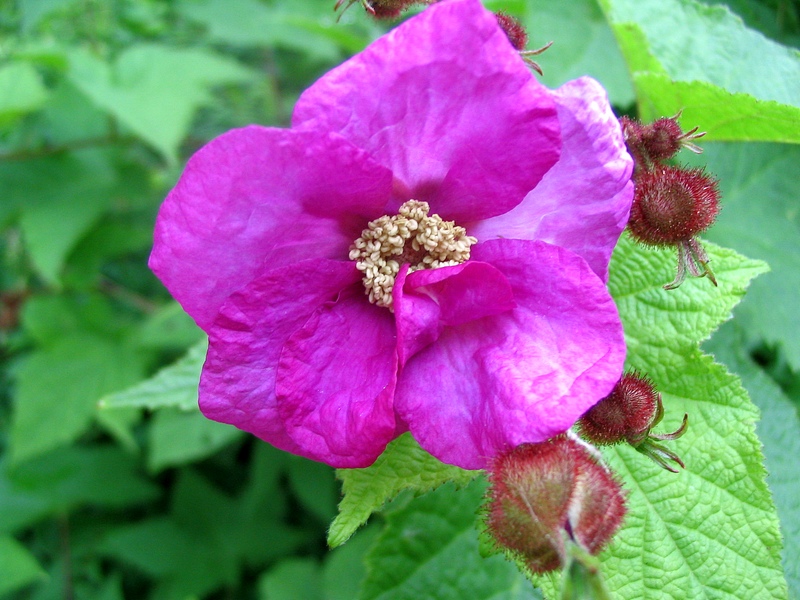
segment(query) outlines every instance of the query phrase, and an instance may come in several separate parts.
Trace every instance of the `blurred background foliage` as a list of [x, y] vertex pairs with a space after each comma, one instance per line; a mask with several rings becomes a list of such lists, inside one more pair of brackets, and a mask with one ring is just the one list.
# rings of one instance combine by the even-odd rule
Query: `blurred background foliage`
[[[356, 4], [337, 21], [332, 0], [0, 0], [0, 598], [173, 599], [197, 598], [354, 599], [368, 570], [363, 560], [380, 524], [374, 523], [333, 553], [326, 550], [325, 531], [336, 511], [340, 491], [331, 468], [279, 452], [233, 428], [205, 420], [196, 409], [196, 386], [204, 336], [146, 268], [156, 210], [193, 151], [220, 132], [250, 123], [287, 126], [296, 97], [315, 78], [365, 46], [391, 25], [371, 21]], [[754, 398], [770, 397], [777, 414], [763, 429], [768, 461], [788, 460], [779, 450], [786, 429], [770, 430], [770, 423], [796, 419], [800, 394], [800, 337], [791, 317], [796, 311], [800, 256], [796, 178], [784, 176], [799, 164], [796, 150], [767, 144], [733, 162], [729, 149], [711, 147], [707, 154], [731, 199], [711, 239], [772, 263], [773, 273], [710, 347], [741, 373]], [[635, 86], [603, 13], [593, 0], [511, 0], [484, 3], [520, 16], [529, 27], [531, 49], [553, 40], [557, 43], [539, 58], [550, 86], [587, 73], [600, 79], [619, 113], [636, 114]], [[800, 41], [800, 4], [786, 0], [733, 0], [726, 3], [748, 26], [783, 44], [796, 47]], [[504, 593], [495, 597], [533, 597], [511, 568], [501, 573]], [[769, 242], [753, 237], [753, 227], [773, 233]], [[169, 378], [151, 377], [170, 364]], [[798, 490], [792, 479], [784, 493]]]

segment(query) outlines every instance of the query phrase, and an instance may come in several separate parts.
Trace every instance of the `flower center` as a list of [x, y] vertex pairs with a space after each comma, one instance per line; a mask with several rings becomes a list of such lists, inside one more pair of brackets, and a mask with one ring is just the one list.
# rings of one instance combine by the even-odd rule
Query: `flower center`
[[409, 272], [461, 264], [469, 259], [471, 245], [477, 242], [477, 238], [466, 235], [466, 230], [450, 221], [445, 221], [437, 214], [429, 215], [430, 206], [425, 202], [409, 200], [400, 207], [399, 214], [393, 216], [385, 215], [370, 222], [350, 247], [349, 258], [355, 261], [358, 269], [363, 272], [363, 283], [370, 302], [392, 310], [392, 292], [397, 275], [403, 265], [410, 264]]

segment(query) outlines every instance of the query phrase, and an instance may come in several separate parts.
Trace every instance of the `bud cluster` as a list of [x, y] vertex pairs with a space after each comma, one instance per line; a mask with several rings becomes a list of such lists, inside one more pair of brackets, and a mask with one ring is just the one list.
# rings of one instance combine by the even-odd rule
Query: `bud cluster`
[[678, 249], [678, 269], [674, 281], [664, 287], [672, 290], [682, 283], [688, 273], [696, 277], [708, 277], [716, 286], [716, 279], [708, 264], [708, 256], [696, 237], [712, 225], [719, 212], [719, 192], [716, 180], [701, 169], [692, 169], [666, 164], [684, 147], [698, 154], [702, 151], [692, 140], [702, 137], [705, 133], [697, 133], [697, 128], [683, 133], [676, 117], [662, 118], [647, 125], [623, 116], [620, 120], [627, 147], [635, 161], [634, 182], [635, 189], [628, 228], [633, 238], [643, 244], [653, 246], [672, 246]]

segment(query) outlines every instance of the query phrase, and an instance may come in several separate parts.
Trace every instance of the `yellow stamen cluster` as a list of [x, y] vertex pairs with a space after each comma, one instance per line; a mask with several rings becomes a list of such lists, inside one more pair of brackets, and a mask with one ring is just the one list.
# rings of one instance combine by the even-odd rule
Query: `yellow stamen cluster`
[[370, 222], [359, 238], [350, 246], [349, 258], [357, 262], [357, 268], [364, 273], [362, 280], [370, 302], [392, 310], [392, 292], [397, 275], [404, 264], [411, 264], [409, 271], [461, 264], [469, 259], [471, 245], [477, 242], [477, 238], [466, 235], [466, 230], [450, 221], [444, 221], [437, 214], [429, 215], [430, 206], [425, 202], [409, 200], [400, 207], [398, 215], [390, 216], [386, 215]]

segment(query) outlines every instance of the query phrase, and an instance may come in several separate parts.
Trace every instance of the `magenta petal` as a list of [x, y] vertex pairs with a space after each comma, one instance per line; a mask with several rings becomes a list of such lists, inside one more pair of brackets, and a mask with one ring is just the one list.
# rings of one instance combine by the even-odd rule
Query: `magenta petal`
[[540, 242], [513, 240], [496, 240], [472, 246], [473, 259], [489, 263], [503, 273], [513, 288], [516, 309], [442, 330], [437, 341], [408, 360], [398, 381], [395, 408], [422, 447], [441, 460], [468, 469], [485, 468], [490, 457], [521, 443], [543, 441], [568, 429], [586, 410], [610, 392], [622, 372], [626, 349], [617, 309], [604, 284], [581, 258], [566, 250]]
[[360, 233], [366, 222], [380, 215], [391, 194], [391, 174], [368, 158], [364, 153], [338, 137], [251, 126], [229, 132], [213, 140], [193, 156], [180, 180], [162, 205], [156, 225], [154, 246], [149, 265], [188, 313], [205, 329], [210, 327], [220, 306], [228, 296], [246, 284], [265, 267], [272, 269], [310, 258], [328, 258], [346, 260], [349, 246]]
[[199, 397], [201, 411], [210, 419], [230, 424], [252, 433], [283, 450], [303, 455], [303, 449], [286, 434], [275, 393], [276, 375], [281, 350], [289, 337], [303, 326], [319, 307], [336, 299], [340, 292], [360, 280], [361, 275], [352, 262], [342, 262], [327, 260], [308, 260], [268, 272], [258, 277], [229, 298], [221, 308], [219, 316], [209, 330], [209, 349], [201, 377]]
[[603, 88], [591, 78], [585, 77], [566, 84], [554, 92], [562, 129], [563, 149], [559, 161], [547, 174], [538, 186], [514, 209], [507, 213], [469, 227], [469, 232], [482, 241], [494, 238], [538, 239], [566, 248], [583, 257], [602, 279], [606, 281], [611, 253], [627, 221], [633, 194], [631, 178], [633, 163], [626, 149], [618, 122], [612, 112]]
[[405, 364], [410, 357], [437, 339], [443, 327], [457, 325], [510, 310], [516, 306], [512, 289], [504, 274], [486, 262], [470, 261], [460, 265], [417, 271], [407, 276], [399, 277], [395, 285], [394, 296], [394, 306], [398, 335], [398, 352], [401, 366]]
[[557, 115], [550, 92], [538, 83], [498, 26], [494, 15], [483, 8], [479, 0], [455, 0], [434, 4], [323, 77], [299, 98], [292, 121], [295, 127], [338, 132], [394, 173], [399, 202], [412, 198], [429, 202], [433, 212], [456, 222], [471, 222], [504, 213], [519, 203], [558, 159], [560, 145]]
[[278, 371], [277, 392], [281, 416], [289, 435], [302, 450], [299, 454], [340, 468], [366, 467], [373, 463], [395, 435], [396, 426], [393, 405], [397, 366], [394, 319], [388, 310], [369, 303], [361, 289], [332, 303], [320, 307], [305, 324], [290, 337], [282, 350]]

